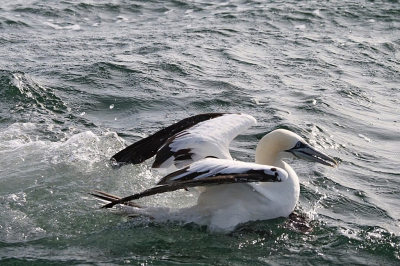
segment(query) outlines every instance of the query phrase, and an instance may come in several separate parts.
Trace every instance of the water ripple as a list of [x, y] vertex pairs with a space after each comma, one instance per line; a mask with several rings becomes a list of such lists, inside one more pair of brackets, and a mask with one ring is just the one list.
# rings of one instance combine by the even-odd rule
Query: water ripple
[[[306, 263], [316, 264], [397, 265], [399, 260], [399, 153], [397, 149], [400, 128], [399, 117], [399, 10], [397, 1], [327, 2], [288, 1], [284, 3], [251, 1], [81, 1], [15, 1], [4, 1], [0, 9], [0, 129], [0, 152], [4, 155], [0, 163], [0, 245], [2, 265], [35, 261], [42, 264], [102, 264], [152, 263], [157, 264], [185, 263], [193, 265], [226, 264], [240, 265]], [[96, 210], [98, 204], [85, 195], [92, 188], [108, 189], [118, 194], [126, 194], [152, 186], [159, 175], [150, 172], [148, 166], [134, 166], [114, 171], [107, 166], [108, 156], [117, 150], [187, 116], [202, 112], [243, 112], [256, 116], [258, 124], [232, 143], [234, 157], [250, 161], [257, 141], [266, 133], [276, 128], [286, 128], [297, 132], [314, 145], [339, 160], [339, 168], [335, 170], [297, 161], [291, 162], [301, 180], [301, 196], [297, 211], [308, 214], [313, 230], [307, 234], [284, 228], [285, 219], [251, 223], [232, 235], [214, 235], [195, 225], [155, 224], [147, 220], [133, 220]], [[184, 206], [194, 199], [188, 194], [177, 193], [148, 199], [149, 204]]]

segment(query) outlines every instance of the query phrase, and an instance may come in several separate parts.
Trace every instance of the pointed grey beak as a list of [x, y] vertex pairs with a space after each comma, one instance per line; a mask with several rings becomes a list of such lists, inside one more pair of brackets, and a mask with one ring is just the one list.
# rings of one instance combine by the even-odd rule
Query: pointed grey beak
[[323, 153], [319, 151], [318, 151], [309, 145], [305, 143], [299, 141], [294, 148], [286, 151], [290, 152], [296, 156], [296, 157], [310, 161], [315, 162], [321, 163], [321, 164], [333, 167], [338, 166], [338, 164], [334, 159]]

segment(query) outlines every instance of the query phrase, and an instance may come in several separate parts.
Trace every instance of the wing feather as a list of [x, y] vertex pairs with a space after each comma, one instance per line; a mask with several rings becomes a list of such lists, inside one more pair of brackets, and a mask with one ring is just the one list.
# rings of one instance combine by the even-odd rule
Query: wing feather
[[161, 193], [173, 191], [184, 188], [192, 187], [217, 185], [224, 184], [240, 183], [261, 182], [281, 182], [287, 179], [288, 175], [286, 171], [280, 168], [252, 163], [238, 162], [226, 159], [206, 159], [196, 162], [165, 177], [154, 187], [133, 195], [122, 198], [111, 199], [111, 202], [103, 206], [102, 208], [110, 208], [117, 204], [126, 204], [126, 202]]
[[208, 113], [194, 116], [184, 119], [170, 126], [159, 131], [154, 134], [135, 143], [129, 146], [112, 156], [111, 159], [113, 166], [119, 166], [123, 164], [129, 164], [127, 163], [137, 164], [141, 163], [150, 158], [154, 156], [157, 152], [165, 143], [168, 139], [176, 134], [178, 134], [184, 130], [187, 129], [200, 122], [215, 118], [223, 115], [223, 113]]
[[176, 170], [192, 163], [208, 157], [223, 159], [232, 159], [229, 150], [229, 144], [235, 137], [246, 129], [256, 124], [255, 118], [249, 115], [243, 114], [225, 114], [206, 121], [201, 122], [170, 137], [158, 151], [152, 168], [164, 168]]
[[285, 170], [273, 166], [263, 165], [252, 163], [237, 161], [226, 159], [207, 158], [202, 160], [195, 162], [186, 167], [167, 175], [160, 180], [156, 185], [162, 185], [175, 183], [184, 181], [200, 179], [206, 178], [212, 176], [218, 175], [235, 174], [241, 174], [253, 172], [253, 173], [257, 172], [268, 175], [275, 176], [279, 177], [280, 180], [284, 180], [287, 178], [287, 174]]

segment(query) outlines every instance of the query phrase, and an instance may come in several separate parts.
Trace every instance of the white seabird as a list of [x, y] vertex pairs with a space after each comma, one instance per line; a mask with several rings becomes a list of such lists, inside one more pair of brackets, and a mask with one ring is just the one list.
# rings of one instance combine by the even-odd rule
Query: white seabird
[[[211, 113], [190, 117], [159, 131], [152, 135], [135, 143], [114, 155], [111, 160], [115, 166], [130, 163], [138, 164], [156, 155], [152, 168], [158, 169], [168, 169], [171, 173], [160, 180], [154, 187], [139, 193], [123, 198], [117, 197], [101, 191], [95, 191], [92, 195], [110, 202], [102, 207], [109, 208], [118, 205], [126, 211], [150, 216], [155, 219], [174, 220], [197, 223], [201, 225], [208, 225], [211, 229], [229, 231], [234, 229], [236, 225], [249, 221], [271, 219], [281, 217], [288, 217], [293, 211], [298, 200], [300, 191], [299, 179], [295, 171], [282, 159], [289, 158], [300, 158], [334, 167], [338, 164], [334, 159], [316, 150], [306, 143], [304, 139], [292, 132], [282, 129], [274, 130], [263, 137], [257, 145], [254, 163], [234, 161], [229, 151], [229, 144], [235, 137], [246, 129], [256, 124], [255, 118], [247, 114]], [[152, 195], [189, 187], [197, 187], [200, 192], [196, 205], [186, 208], [176, 209], [153, 207], [143, 207], [129, 201]]]

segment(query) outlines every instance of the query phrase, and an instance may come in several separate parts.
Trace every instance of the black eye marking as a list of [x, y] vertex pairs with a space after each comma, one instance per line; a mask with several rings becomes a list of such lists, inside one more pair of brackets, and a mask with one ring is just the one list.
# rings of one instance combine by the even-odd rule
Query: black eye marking
[[298, 141], [295, 146], [294, 148], [299, 148], [304, 145], [302, 143], [301, 141]]
[[298, 141], [293, 148], [292, 148], [288, 150], [286, 150], [286, 152], [290, 152], [291, 153], [295, 156], [298, 157], [295, 152], [296, 152], [296, 149], [298, 152], [298, 149], [307, 147], [307, 144], [303, 143], [302, 141]]

